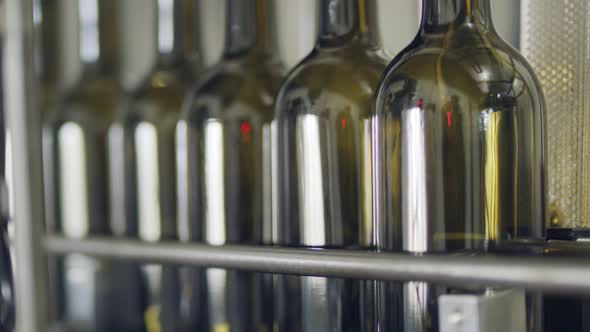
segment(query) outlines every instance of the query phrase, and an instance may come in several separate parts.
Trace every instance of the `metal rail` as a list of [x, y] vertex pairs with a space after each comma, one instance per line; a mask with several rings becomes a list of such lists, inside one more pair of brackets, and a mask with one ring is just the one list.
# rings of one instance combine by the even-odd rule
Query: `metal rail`
[[398, 280], [402, 281], [417, 280], [452, 286], [476, 285], [514, 287], [563, 293], [590, 294], [590, 260], [581, 258], [513, 256], [478, 256], [432, 255], [416, 256], [404, 254], [367, 252], [343, 250], [324, 250], [228, 245], [230, 246], [211, 246], [199, 244], [165, 243], [145, 243], [140, 241], [99, 238], [72, 240], [57, 236], [47, 236], [44, 242], [45, 247], [50, 253], [57, 254], [79, 253], [104, 258], [124, 259], [145, 262], [172, 263], [205, 267], [211, 267], [288, 274], [383, 280]]
[[17, 314], [16, 326], [18, 331], [25, 332], [44, 331], [47, 325], [47, 295], [46, 291], [47, 271], [46, 258], [41, 247], [41, 235], [43, 231], [43, 205], [42, 190], [40, 114], [36, 108], [35, 99], [36, 87], [34, 75], [33, 46], [33, 0], [6, 0], [5, 7], [6, 30], [4, 47], [3, 78], [5, 93], [4, 105], [8, 122], [8, 130], [12, 138], [13, 155], [14, 209], [15, 236], [14, 241], [16, 258], [15, 267], [16, 306]]

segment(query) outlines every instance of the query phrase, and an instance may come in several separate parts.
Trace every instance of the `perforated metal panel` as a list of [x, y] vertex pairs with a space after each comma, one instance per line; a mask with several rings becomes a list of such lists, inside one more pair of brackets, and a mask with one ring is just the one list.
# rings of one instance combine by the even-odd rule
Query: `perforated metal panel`
[[589, 209], [590, 177], [590, 75], [590, 37], [588, 21], [590, 17], [590, 3], [586, 0], [524, 0], [522, 4], [522, 33], [521, 40], [523, 53], [531, 63], [543, 85], [547, 103], [549, 204], [550, 222], [552, 227], [590, 227]]

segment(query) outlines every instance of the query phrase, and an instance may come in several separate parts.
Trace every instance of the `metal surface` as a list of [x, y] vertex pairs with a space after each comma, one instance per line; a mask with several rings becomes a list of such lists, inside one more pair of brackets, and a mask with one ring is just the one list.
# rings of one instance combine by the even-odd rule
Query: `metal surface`
[[590, 203], [588, 196], [590, 189], [590, 95], [590, 29], [587, 23], [590, 18], [590, 2], [586, 0], [522, 0], [522, 51], [537, 74], [543, 88], [547, 104], [547, 130], [548, 154], [547, 160], [550, 227], [575, 228], [590, 227]]
[[6, 97], [4, 101], [7, 114], [9, 132], [12, 136], [13, 152], [13, 166], [15, 214], [14, 213], [15, 231], [14, 241], [16, 256], [16, 261], [17, 331], [23, 332], [44, 331], [47, 319], [46, 292], [45, 283], [47, 279], [46, 260], [40, 247], [41, 243], [40, 238], [43, 225], [43, 211], [42, 196], [40, 127], [39, 114], [35, 107], [35, 85], [32, 46], [33, 17], [32, 0], [6, 0], [5, 5], [6, 31], [3, 77]]
[[47, 236], [44, 242], [45, 247], [50, 253], [59, 254], [76, 252], [100, 257], [163, 263], [176, 263], [180, 264], [288, 274], [384, 280], [417, 280], [452, 286], [479, 285], [523, 288], [563, 293], [583, 293], [590, 294], [590, 260], [582, 258], [513, 256], [489, 256], [426, 255], [416, 256], [401, 254], [338, 250], [324, 250], [244, 246], [211, 246], [196, 244], [167, 243], [153, 244], [139, 242], [108, 239], [69, 240], [58, 236]]
[[455, 294], [441, 295], [439, 298], [439, 306], [440, 328], [440, 332], [493, 332], [497, 331], [510, 332], [522, 332], [526, 331], [526, 315], [525, 292], [521, 290], [505, 290], [503, 291], [489, 291], [483, 294]]

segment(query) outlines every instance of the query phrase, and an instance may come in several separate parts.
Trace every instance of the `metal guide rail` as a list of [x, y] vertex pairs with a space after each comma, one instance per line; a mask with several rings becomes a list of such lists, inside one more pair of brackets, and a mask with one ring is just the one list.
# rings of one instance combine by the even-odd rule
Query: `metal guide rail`
[[218, 247], [196, 244], [166, 243], [143, 243], [138, 241], [97, 238], [82, 240], [71, 240], [52, 235], [44, 235], [42, 222], [43, 216], [40, 115], [35, 104], [35, 85], [32, 47], [33, 43], [33, 0], [5, 0], [6, 25], [3, 81], [6, 90], [4, 104], [12, 137], [14, 156], [15, 220], [17, 332], [45, 331], [48, 325], [47, 302], [47, 254], [81, 253], [99, 257], [145, 261], [279, 273], [384, 280], [417, 280], [450, 285], [476, 284], [490, 286], [516, 287], [554, 292], [590, 293], [590, 251], [583, 257], [480, 256], [432, 255], [414, 256], [398, 253], [383, 253], [340, 250], [321, 250], [265, 247], [231, 246]]
[[144, 262], [173, 263], [177, 264], [287, 274], [350, 278], [375, 280], [424, 281], [452, 286], [472, 285], [514, 287], [553, 292], [578, 294], [583, 293], [590, 295], [590, 259], [569, 257], [546, 257], [494, 255], [457, 255], [447, 254], [417, 255], [350, 250], [291, 248], [235, 245], [215, 246], [200, 244], [186, 244], [175, 242], [148, 243], [135, 240], [120, 240], [109, 238], [91, 238], [83, 240], [72, 240], [57, 236], [46, 236], [44, 246], [48, 252], [55, 254], [79, 253], [104, 258], [123, 259]]

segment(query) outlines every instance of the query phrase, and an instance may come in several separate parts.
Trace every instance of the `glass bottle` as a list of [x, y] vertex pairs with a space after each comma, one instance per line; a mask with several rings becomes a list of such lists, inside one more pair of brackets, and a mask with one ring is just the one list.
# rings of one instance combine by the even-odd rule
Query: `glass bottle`
[[[271, 21], [274, 1], [264, 0], [228, 0], [226, 4], [225, 47], [221, 61], [203, 75], [185, 101], [185, 106], [177, 126], [178, 210], [180, 241], [202, 241], [211, 245], [238, 244], [270, 244], [270, 128], [272, 117], [272, 105], [284, 70], [276, 55]], [[207, 313], [207, 319], [201, 319], [200, 331], [249, 331], [272, 330], [267, 315], [273, 305], [264, 302], [268, 297], [268, 278], [260, 274], [214, 269], [210, 268], [202, 275], [195, 271], [192, 295], [182, 294], [193, 298], [191, 313]], [[205, 296], [194, 295], [199, 281], [206, 290]]]
[[[177, 239], [176, 202], [175, 128], [184, 98], [193, 81], [194, 64], [189, 60], [190, 52], [188, 41], [193, 36], [190, 32], [193, 8], [190, 0], [153, 0], [147, 4], [153, 6], [154, 18], [155, 59], [151, 69], [139, 85], [129, 94], [127, 106], [116, 116], [113, 124], [109, 130], [111, 198], [111, 228], [115, 236], [135, 237], [150, 242]], [[149, 306], [144, 316], [148, 327], [157, 326], [171, 331], [178, 330], [178, 320], [177, 295], [171, 294], [178, 280], [178, 271], [175, 267], [150, 264], [141, 267], [149, 287]]]
[[[497, 35], [492, 22], [489, 0], [423, 0], [423, 10], [420, 30], [414, 40], [388, 66], [378, 90], [376, 109], [373, 119], [376, 130], [376, 152], [374, 156], [374, 181], [376, 188], [376, 217], [379, 248], [385, 250], [401, 250], [418, 254], [430, 252], [455, 251], [481, 252], [489, 250], [510, 250], [543, 243], [545, 226], [545, 106], [540, 84], [525, 59]], [[430, 315], [438, 290], [423, 283], [407, 283], [403, 290], [403, 309], [423, 314], [407, 323], [414, 330], [431, 330], [436, 328], [436, 318]], [[537, 308], [531, 304], [531, 312]]]
[[[377, 29], [377, 1], [353, 0], [323, 0], [318, 2], [320, 15], [318, 36], [315, 48], [288, 76], [282, 85], [276, 102], [273, 126], [276, 145], [273, 150], [274, 170], [276, 231], [279, 245], [325, 248], [369, 248], [375, 245], [373, 222], [373, 193], [371, 181], [371, 157], [373, 153], [371, 111], [378, 82], [387, 62], [382, 50]], [[280, 277], [278, 313], [279, 331], [374, 331], [374, 283], [310, 277]]]
[[[33, 8], [34, 30], [33, 34], [34, 42], [34, 57], [36, 77], [39, 83], [37, 87], [39, 111], [45, 114], [63, 91], [61, 78], [62, 68], [60, 57], [63, 53], [61, 40], [67, 40], [61, 33], [59, 22], [63, 15], [60, 11], [60, 1], [49, 1], [33, 0]], [[48, 297], [50, 301], [48, 306], [50, 321], [63, 316], [63, 300], [59, 292], [61, 288], [60, 273], [62, 257], [47, 256], [47, 260], [49, 275]], [[12, 210], [12, 197], [14, 197], [13, 173], [11, 160], [13, 154], [11, 140], [11, 130], [6, 130], [4, 156], [6, 160], [5, 178], [8, 189], [9, 206]], [[9, 211], [11, 216], [13, 211]]]
[[60, 91], [59, 80], [59, 71], [60, 67], [59, 62], [60, 49], [59, 36], [59, 2], [55, 1], [50, 2], [38, 0], [33, 0], [34, 27], [35, 69], [39, 82], [39, 90], [40, 107], [42, 112], [46, 111], [49, 105], [54, 102]]
[[[55, 101], [44, 115], [43, 131], [44, 175], [48, 231], [60, 233], [65, 237], [76, 239], [111, 233], [109, 228], [108, 131], [116, 113], [123, 103], [122, 92], [118, 79], [119, 21], [117, 0], [76, 0], [70, 14], [63, 13], [62, 21], [75, 25], [77, 35], [78, 60], [81, 64], [78, 82]], [[113, 263], [75, 254], [64, 256], [60, 269], [63, 303], [62, 318], [70, 328], [79, 331], [143, 331], [143, 320], [142, 281], [138, 271], [125, 264]]]
[[421, 28], [413, 42], [391, 62], [379, 88], [374, 121], [378, 127], [379, 153], [375, 155], [376, 177], [378, 192], [380, 247], [387, 249], [401, 249], [412, 252], [426, 252], [456, 250], [481, 250], [501, 247], [513, 243], [542, 241], [544, 237], [545, 203], [545, 126], [544, 100], [539, 82], [525, 59], [498, 36], [492, 23], [489, 0], [424, 0]]

